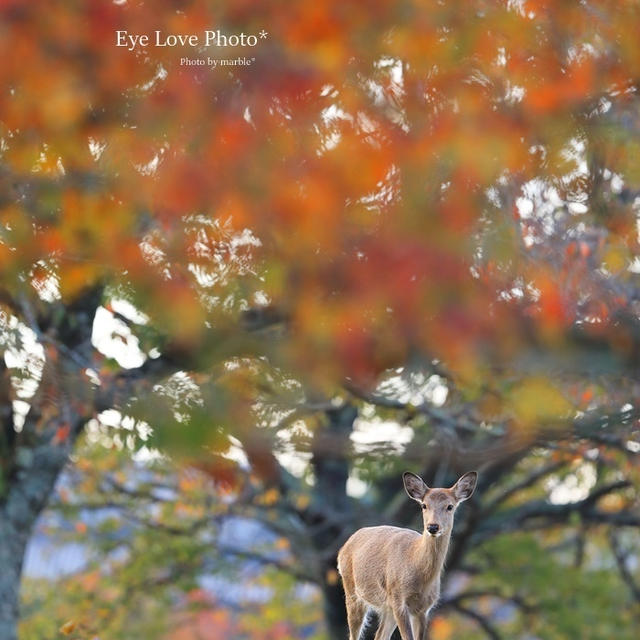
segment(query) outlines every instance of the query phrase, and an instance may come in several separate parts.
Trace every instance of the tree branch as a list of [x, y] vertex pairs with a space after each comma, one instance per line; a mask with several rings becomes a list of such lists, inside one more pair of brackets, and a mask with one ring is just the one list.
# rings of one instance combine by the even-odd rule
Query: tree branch
[[636, 602], [640, 604], [640, 585], [637, 584], [632, 574], [627, 565], [628, 554], [624, 552], [618, 538], [616, 532], [612, 531], [609, 535], [609, 543], [615, 559], [621, 578], [624, 581]]
[[454, 604], [453, 608], [463, 615], [473, 620], [480, 626], [487, 636], [493, 640], [501, 640], [501, 636], [489, 621], [483, 616], [472, 609], [463, 606], [459, 604]]
[[[623, 512], [611, 513], [594, 510], [593, 506], [600, 498], [630, 486], [629, 481], [619, 481], [599, 487], [583, 500], [574, 503], [564, 504], [552, 504], [545, 501], [537, 501], [503, 511], [488, 519], [480, 521], [478, 526], [472, 537], [476, 545], [496, 535], [519, 530], [534, 530], [548, 528], [567, 521], [572, 513], [578, 513], [583, 520], [591, 522], [616, 524], [620, 526], [640, 526], [640, 517], [630, 512]], [[526, 526], [533, 520], [534, 526]]]
[[287, 573], [295, 577], [299, 580], [316, 584], [318, 583], [318, 577], [300, 570], [286, 563], [276, 559], [268, 557], [254, 551], [235, 548], [230, 546], [219, 545], [215, 548], [222, 554], [227, 554], [236, 556], [244, 559], [253, 560], [261, 564], [274, 567], [279, 570]]
[[495, 598], [512, 603], [521, 609], [526, 613], [530, 613], [534, 611], [535, 607], [516, 594], [507, 595], [495, 589], [482, 589], [476, 590], [465, 591], [449, 598], [443, 599], [438, 606], [441, 607], [455, 606], [466, 600], [487, 597]]
[[517, 483], [510, 486], [483, 507], [482, 512], [489, 513], [493, 511], [509, 498], [515, 494], [534, 485], [539, 480], [563, 467], [566, 463], [563, 461], [547, 465], [533, 472]]

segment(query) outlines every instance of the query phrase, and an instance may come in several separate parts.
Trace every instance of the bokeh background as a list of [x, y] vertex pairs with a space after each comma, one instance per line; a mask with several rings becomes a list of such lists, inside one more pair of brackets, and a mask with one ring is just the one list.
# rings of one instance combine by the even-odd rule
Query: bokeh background
[[[459, 510], [446, 568], [441, 603], [431, 618], [429, 640], [500, 638], [527, 640], [636, 638], [640, 621], [639, 386], [640, 346], [640, 6], [636, 1], [449, 0], [30, 0], [0, 1], [0, 638], [93, 640], [346, 639], [344, 600], [334, 560], [341, 544], [358, 527], [385, 522], [419, 529], [421, 517], [402, 491], [401, 472], [410, 468], [433, 486], [448, 486], [470, 468], [480, 472], [477, 494]], [[264, 36], [252, 47], [116, 47], [116, 30], [137, 34], [202, 34], [205, 29]], [[215, 67], [180, 64], [182, 57], [251, 58], [251, 64]]]

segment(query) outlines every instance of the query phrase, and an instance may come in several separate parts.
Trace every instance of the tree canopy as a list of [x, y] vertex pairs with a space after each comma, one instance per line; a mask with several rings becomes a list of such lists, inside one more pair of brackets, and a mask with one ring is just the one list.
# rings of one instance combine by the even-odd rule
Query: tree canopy
[[[186, 351], [236, 334], [240, 309], [268, 310], [287, 323], [286, 362], [328, 382], [350, 376], [367, 382], [417, 349], [443, 361], [471, 386], [535, 348], [551, 352], [575, 330], [625, 360], [634, 329], [621, 323], [630, 313], [636, 233], [633, 208], [637, 10], [635, 3], [479, 2], [468, 8], [445, 2], [320, 2], [312, 8], [280, 2], [59, 3], [54, 10], [38, 3], [4, 3], [3, 128], [4, 237], [2, 259], [6, 302], [54, 279], [63, 301], [74, 301], [90, 284], [120, 286], [153, 321], [154, 329]], [[255, 48], [254, 66], [221, 70], [180, 65], [184, 48], [124, 48], [115, 46], [117, 29], [135, 33], [199, 33], [212, 25], [251, 35], [268, 26], [270, 35]], [[606, 331], [615, 325], [615, 341]]]

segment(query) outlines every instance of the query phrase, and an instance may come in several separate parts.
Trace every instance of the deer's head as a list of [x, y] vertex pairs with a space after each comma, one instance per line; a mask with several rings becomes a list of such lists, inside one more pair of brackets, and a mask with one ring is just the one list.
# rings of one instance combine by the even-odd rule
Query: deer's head
[[460, 503], [473, 495], [477, 480], [477, 474], [474, 470], [461, 476], [451, 488], [429, 488], [419, 476], [410, 472], [405, 472], [402, 477], [407, 494], [421, 505], [425, 532], [427, 534], [436, 537], [451, 531], [453, 524], [455, 510]]

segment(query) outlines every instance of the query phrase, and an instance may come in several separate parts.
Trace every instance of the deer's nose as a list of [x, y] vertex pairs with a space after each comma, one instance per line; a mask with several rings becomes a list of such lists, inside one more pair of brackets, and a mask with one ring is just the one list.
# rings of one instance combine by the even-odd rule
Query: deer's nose
[[427, 530], [429, 534], [435, 535], [439, 530], [439, 525], [437, 524], [430, 524], [427, 526]]

